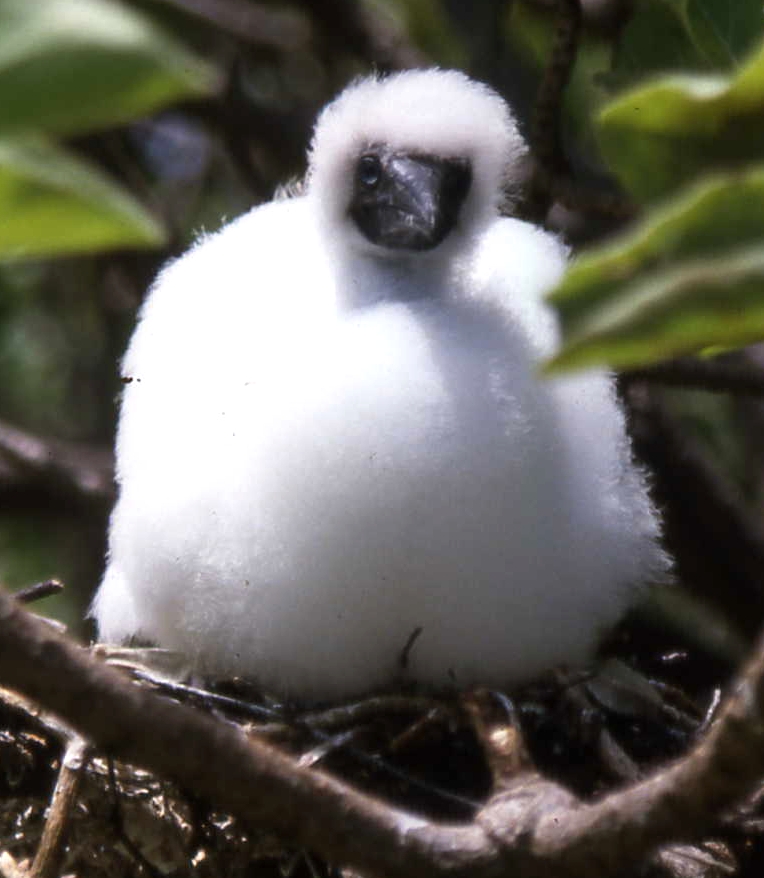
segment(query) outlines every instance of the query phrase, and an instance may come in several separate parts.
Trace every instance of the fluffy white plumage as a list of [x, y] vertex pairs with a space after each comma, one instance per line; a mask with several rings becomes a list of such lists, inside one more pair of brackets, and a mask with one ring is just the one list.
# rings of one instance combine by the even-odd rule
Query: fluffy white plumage
[[[504, 102], [493, 92], [455, 72], [419, 71], [355, 83], [322, 113], [314, 135], [306, 195], [261, 206], [208, 237], [162, 271], [147, 300], [124, 362], [125, 389], [117, 443], [120, 496], [111, 520], [109, 564], [93, 609], [102, 639], [117, 642], [135, 634], [187, 654], [202, 673], [247, 675], [288, 695], [319, 698], [358, 694], [393, 680], [403, 647], [416, 627], [422, 630], [408, 657], [410, 677], [429, 684], [508, 684], [555, 665], [587, 659], [602, 630], [616, 621], [634, 597], [636, 586], [665, 572], [658, 525], [641, 472], [632, 462], [621, 411], [610, 380], [601, 372], [547, 382], [537, 379], [534, 365], [556, 345], [556, 327], [540, 296], [562, 273], [567, 254], [555, 237], [520, 221], [497, 217], [501, 184], [524, 149]], [[473, 180], [452, 232], [430, 251], [390, 250], [363, 237], [347, 212], [358, 154], [380, 143], [402, 152], [468, 159]]]

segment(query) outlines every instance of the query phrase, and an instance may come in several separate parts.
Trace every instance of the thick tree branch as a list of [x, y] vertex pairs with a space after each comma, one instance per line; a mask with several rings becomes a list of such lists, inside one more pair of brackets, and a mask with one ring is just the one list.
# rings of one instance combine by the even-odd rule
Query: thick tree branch
[[396, 875], [416, 873], [423, 876], [440, 874], [433, 866], [435, 852], [443, 846], [445, 830], [449, 847], [460, 851], [459, 862], [483, 867], [495, 857], [495, 847], [477, 826], [454, 829], [432, 828], [426, 821], [385, 806], [323, 774], [296, 766], [290, 758], [260, 742], [248, 740], [242, 731], [129, 683], [117, 672], [94, 660], [86, 651], [49, 632], [48, 628], [4, 595], [0, 596], [0, 680], [61, 716], [108, 754], [153, 770], [240, 816], [248, 825], [271, 828], [284, 837], [324, 854], [328, 859], [353, 865], [369, 874]]
[[248, 825], [272, 829], [289, 841], [317, 851], [330, 860], [376, 876], [463, 876], [493, 878], [513, 871], [529, 878], [552, 875], [583, 876], [613, 875], [666, 841], [696, 837], [715, 823], [720, 812], [751, 792], [764, 770], [764, 644], [739, 678], [730, 697], [707, 737], [685, 758], [641, 783], [586, 806], [555, 784], [527, 772], [502, 787], [470, 825], [436, 824], [383, 804], [318, 771], [302, 768], [281, 752], [261, 742], [249, 740], [241, 729], [216, 720], [191, 708], [160, 697], [132, 683], [28, 614], [6, 595], [0, 594], [0, 680], [55, 712], [107, 753], [172, 779], [240, 817]]

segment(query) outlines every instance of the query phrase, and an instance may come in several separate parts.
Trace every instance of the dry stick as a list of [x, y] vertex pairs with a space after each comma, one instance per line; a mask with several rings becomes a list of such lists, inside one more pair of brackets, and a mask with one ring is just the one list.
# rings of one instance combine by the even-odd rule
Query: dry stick
[[83, 775], [92, 754], [91, 745], [78, 736], [69, 741], [65, 751], [39, 847], [30, 870], [30, 878], [55, 878], [59, 873], [65, 850], [66, 835], [72, 811], [76, 804]]
[[423, 699], [384, 696], [354, 705], [342, 705], [314, 715], [296, 716], [289, 717], [279, 710], [175, 682], [157, 679], [150, 674], [131, 666], [130, 671], [132, 678], [148, 683], [156, 690], [210, 710], [216, 706], [239, 715], [257, 720], [270, 719], [267, 724], [253, 726], [252, 733], [260, 737], [282, 735], [286, 732], [305, 731], [318, 742], [317, 749], [327, 753], [336, 746], [343, 746], [347, 755], [362, 764], [372, 767], [413, 787], [447, 802], [471, 809], [478, 807], [477, 803], [465, 797], [424, 781], [397, 767], [377, 753], [346, 745], [348, 741], [339, 740], [346, 732], [329, 732], [325, 727], [332, 723], [362, 723], [364, 714], [379, 714], [385, 704], [387, 711], [399, 712], [401, 707], [410, 713], [413, 708], [432, 709], [434, 702]]
[[20, 589], [14, 593], [13, 598], [20, 604], [25, 605], [59, 593], [64, 589], [63, 583], [54, 579], [49, 579]]
[[30, 878], [26, 868], [18, 863], [7, 851], [0, 851], [0, 878]]
[[176, 781], [241, 818], [249, 826], [268, 828], [294, 843], [317, 851], [328, 860], [380, 878], [455, 876], [459, 878], [498, 878], [513, 871], [530, 878], [560, 874], [567, 878], [608, 876], [639, 860], [665, 841], [698, 838], [714, 821], [719, 812], [751, 793], [764, 770], [764, 641], [742, 674], [706, 738], [686, 757], [640, 783], [586, 806], [560, 787], [535, 775], [523, 775], [487, 803], [473, 823], [454, 826], [435, 823], [383, 804], [322, 773], [296, 766], [292, 759], [263, 743], [248, 741], [242, 731], [138, 687], [38, 621], [4, 594], [0, 594], [0, 680], [57, 713], [107, 753]]

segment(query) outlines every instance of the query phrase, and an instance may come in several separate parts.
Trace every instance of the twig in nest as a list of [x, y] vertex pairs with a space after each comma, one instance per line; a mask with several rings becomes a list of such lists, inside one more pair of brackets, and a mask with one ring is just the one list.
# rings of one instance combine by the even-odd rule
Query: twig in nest
[[328, 731], [346, 725], [357, 725], [383, 713], [414, 714], [432, 710], [434, 702], [429, 699], [394, 696], [381, 696], [354, 704], [335, 707], [319, 713], [294, 716], [276, 709], [191, 686], [154, 677], [148, 672], [136, 667], [129, 667], [132, 676], [149, 684], [153, 687], [184, 702], [191, 702], [211, 712], [219, 710], [241, 717], [268, 722], [264, 726], [253, 725], [253, 733], [259, 738], [276, 738], [302, 731], [317, 744], [305, 757], [305, 765], [311, 765], [323, 759], [330, 753], [342, 747], [347, 755], [356, 762], [379, 771], [438, 800], [470, 810], [475, 810], [480, 804], [465, 796], [455, 793], [415, 776], [393, 764], [378, 753], [365, 750], [357, 746], [349, 746], [356, 738], [355, 733]]
[[0, 853], [0, 878], [29, 878], [29, 874], [27, 869], [23, 863], [19, 863], [5, 850]]
[[300, 720], [312, 728], [328, 730], [354, 723], [367, 722], [379, 716], [423, 714], [440, 707], [439, 702], [432, 698], [393, 694], [367, 698], [361, 701], [329, 708], [315, 713], [304, 714]]
[[273, 708], [213, 692], [193, 686], [155, 677], [149, 672], [135, 667], [130, 668], [132, 676], [149, 684], [160, 691], [187, 702], [195, 703], [211, 712], [215, 709], [225, 710], [239, 716], [261, 721], [268, 720], [283, 720], [283, 713]]
[[113, 759], [107, 758], [107, 764], [109, 787], [112, 799], [111, 806], [111, 814], [116, 834], [125, 849], [139, 867], [152, 878], [163, 878], [162, 874], [143, 854], [139, 847], [133, 842], [128, 833], [124, 822], [118, 784]]
[[26, 605], [31, 603], [59, 593], [64, 590], [64, 585], [60, 581], [53, 579], [49, 579], [23, 588], [14, 593], [14, 598], [19, 604]]
[[732, 853], [724, 843], [716, 841], [708, 841], [696, 846], [678, 844], [666, 847], [657, 853], [652, 863], [656, 878], [708, 878], [719, 878], [726, 875], [733, 876], [738, 874], [738, 865]]
[[525, 744], [516, 711], [510, 699], [505, 694], [481, 689], [468, 693], [463, 699], [463, 703], [472, 721], [485, 754], [491, 775], [494, 794], [508, 786], [521, 773], [534, 773], [533, 764]]
[[54, 633], [0, 592], [0, 676], [10, 685], [57, 712], [106, 752], [169, 778], [241, 819], [245, 826], [266, 828], [299, 846], [319, 852], [325, 859], [378, 878], [442, 878], [490, 878], [511, 873], [536, 878], [563, 873], [569, 878], [598, 878], [620, 874], [627, 865], [637, 865], [662, 844], [702, 838], [723, 812], [754, 792], [764, 769], [764, 637], [752, 658], [739, 675], [708, 734], [686, 756], [640, 782], [587, 804], [553, 782], [527, 773], [488, 800], [474, 820], [462, 823], [432, 821], [383, 803], [319, 771], [298, 767], [292, 758], [267, 745], [247, 738], [242, 730], [137, 686], [63, 637]]
[[92, 746], [83, 739], [78, 736], [71, 739], [67, 745], [62, 762], [39, 847], [31, 867], [29, 878], [55, 878], [59, 873], [65, 849], [67, 831], [72, 811], [76, 804], [83, 775], [92, 754]]
[[351, 729], [340, 732], [328, 738], [300, 756], [296, 763], [302, 767], [310, 767], [315, 765], [326, 758], [331, 752], [345, 747], [349, 744], [354, 742], [366, 731], [361, 727], [357, 728]]

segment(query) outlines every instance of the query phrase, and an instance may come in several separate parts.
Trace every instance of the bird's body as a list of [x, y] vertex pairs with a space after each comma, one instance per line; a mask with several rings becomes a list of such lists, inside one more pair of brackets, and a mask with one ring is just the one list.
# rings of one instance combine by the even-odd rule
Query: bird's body
[[[356, 84], [323, 114], [317, 128], [307, 194], [258, 208], [205, 239], [163, 271], [149, 297], [124, 362], [125, 389], [117, 445], [120, 497], [111, 522], [109, 566], [94, 606], [102, 639], [117, 641], [136, 634], [186, 654], [203, 673], [249, 676], [285, 694], [318, 698], [358, 694], [391, 681], [412, 632], [422, 629], [407, 655], [410, 677], [428, 684], [511, 683], [557, 664], [585, 660], [601, 632], [629, 606], [636, 585], [664, 571], [656, 518], [640, 470], [633, 465], [622, 415], [609, 378], [599, 373], [546, 382], [536, 375], [537, 362], [557, 343], [554, 323], [541, 298], [565, 268], [565, 250], [552, 235], [496, 213], [500, 173], [518, 152], [516, 134], [501, 99], [458, 74], [429, 71]], [[415, 228], [378, 213], [363, 187], [382, 170], [396, 183], [417, 175], [422, 154], [427, 182], [442, 170], [432, 154], [450, 159], [436, 184], [453, 202], [450, 220]], [[412, 102], [444, 90], [447, 108], [487, 113], [489, 144], [481, 154], [480, 119], [462, 129], [449, 152], [444, 107], [428, 107], [431, 117], [388, 132], [384, 150], [377, 147], [395, 112], [395, 81]], [[359, 152], [364, 154], [361, 183], [351, 184]], [[354, 108], [371, 99], [368, 120]]]

